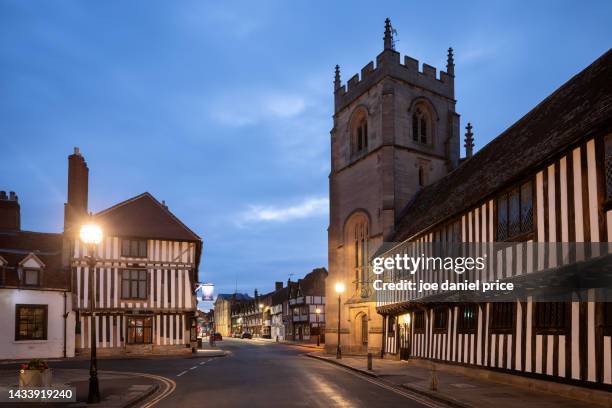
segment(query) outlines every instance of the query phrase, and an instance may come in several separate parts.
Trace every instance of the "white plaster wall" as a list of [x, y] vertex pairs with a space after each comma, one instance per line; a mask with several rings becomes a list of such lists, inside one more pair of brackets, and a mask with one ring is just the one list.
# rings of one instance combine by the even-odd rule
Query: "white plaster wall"
[[[63, 321], [64, 305], [64, 292], [58, 291], [53, 291], [18, 289], [10, 289], [0, 288], [0, 359], [58, 358], [63, 357], [64, 327]], [[15, 341], [15, 304], [35, 304], [48, 305], [48, 315], [47, 340], [23, 341]], [[74, 356], [75, 346], [75, 315], [72, 311], [71, 294], [67, 293], [67, 307], [68, 317], [66, 321], [66, 352], [68, 357]]]

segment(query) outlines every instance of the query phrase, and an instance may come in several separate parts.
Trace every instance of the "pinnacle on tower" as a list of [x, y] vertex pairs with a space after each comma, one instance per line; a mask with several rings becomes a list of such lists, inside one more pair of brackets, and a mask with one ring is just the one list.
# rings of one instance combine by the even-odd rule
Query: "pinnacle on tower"
[[334, 88], [334, 90], [338, 90], [341, 86], [340, 71], [340, 69], [339, 65], [336, 65], [335, 68]]
[[454, 61], [453, 48], [449, 47], [448, 51], [447, 60], [447, 64], [446, 71], [448, 75], [454, 76], [454, 68], [455, 66]]
[[464, 145], [466, 152], [466, 158], [468, 158], [472, 157], [473, 153], [474, 144], [474, 140], [472, 131], [472, 127], [471, 123], [468, 123], [466, 127], [465, 139], [465, 143]]
[[392, 50], [394, 49], [393, 40], [393, 31], [390, 20], [389, 18], [386, 18], [385, 22], [384, 43], [384, 48], [385, 50], [389, 49]]

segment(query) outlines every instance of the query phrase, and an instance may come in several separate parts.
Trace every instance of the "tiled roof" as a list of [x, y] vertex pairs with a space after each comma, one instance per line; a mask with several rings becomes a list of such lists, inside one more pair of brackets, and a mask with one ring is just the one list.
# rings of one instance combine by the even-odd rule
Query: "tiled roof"
[[146, 192], [97, 213], [94, 217], [102, 226], [106, 234], [118, 236], [159, 239], [194, 241], [201, 241], [201, 238], [184, 224], [161, 203], [149, 193]]
[[62, 234], [52, 233], [43, 233], [27, 231], [13, 231], [0, 231], [0, 255], [7, 263], [8, 270], [5, 284], [11, 286], [19, 286], [19, 281], [17, 270], [20, 262], [24, 260], [29, 254], [33, 254], [45, 264], [42, 286], [52, 288], [60, 288], [69, 289], [69, 275], [68, 271], [62, 268]]

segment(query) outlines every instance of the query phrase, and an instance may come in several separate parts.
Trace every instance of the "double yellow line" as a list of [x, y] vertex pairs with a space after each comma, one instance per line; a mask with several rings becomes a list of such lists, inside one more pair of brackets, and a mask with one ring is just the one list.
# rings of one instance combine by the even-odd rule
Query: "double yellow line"
[[107, 374], [130, 375], [143, 377], [152, 379], [157, 381], [161, 383], [160, 390], [153, 394], [154, 395], [153, 399], [147, 401], [142, 405], [140, 405], [140, 408], [148, 408], [152, 407], [160, 401], [167, 397], [174, 392], [176, 387], [176, 383], [172, 380], [168, 378], [161, 376], [147, 373], [125, 372], [109, 371], [105, 371], [102, 373]]

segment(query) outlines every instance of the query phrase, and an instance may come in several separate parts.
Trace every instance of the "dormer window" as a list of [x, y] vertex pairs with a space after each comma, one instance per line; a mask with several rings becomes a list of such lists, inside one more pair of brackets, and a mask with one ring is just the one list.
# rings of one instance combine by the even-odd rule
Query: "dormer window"
[[430, 137], [431, 131], [430, 116], [426, 110], [419, 106], [416, 109], [412, 117], [412, 127], [413, 141], [424, 144], [429, 144], [431, 139]]
[[19, 264], [20, 272], [20, 280], [22, 285], [27, 286], [41, 286], [43, 281], [42, 276], [45, 265], [34, 253], [31, 253], [23, 259]]
[[38, 269], [25, 269], [24, 272], [24, 284], [27, 286], [40, 286], [40, 270]]

